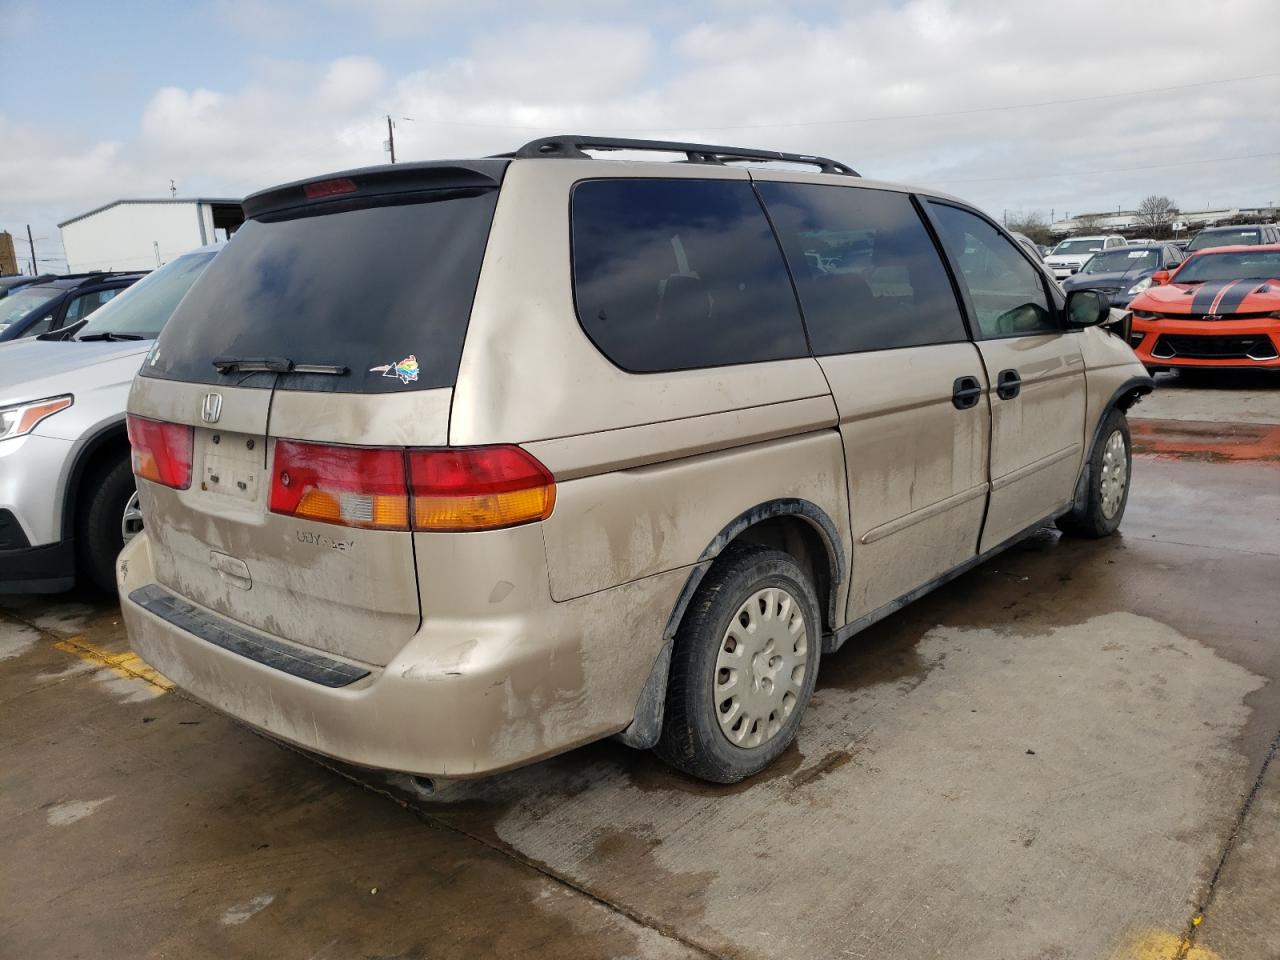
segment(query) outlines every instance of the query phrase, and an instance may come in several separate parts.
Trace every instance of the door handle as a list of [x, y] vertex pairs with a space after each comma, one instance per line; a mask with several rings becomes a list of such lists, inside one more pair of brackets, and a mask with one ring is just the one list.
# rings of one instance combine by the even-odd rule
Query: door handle
[[1019, 395], [1022, 381], [1017, 371], [1013, 369], [1007, 369], [1000, 372], [997, 379], [997, 394], [1000, 399], [1011, 399]]
[[957, 409], [967, 409], [976, 405], [982, 393], [982, 388], [976, 377], [970, 376], [961, 376], [954, 381], [952, 398], [953, 404]]

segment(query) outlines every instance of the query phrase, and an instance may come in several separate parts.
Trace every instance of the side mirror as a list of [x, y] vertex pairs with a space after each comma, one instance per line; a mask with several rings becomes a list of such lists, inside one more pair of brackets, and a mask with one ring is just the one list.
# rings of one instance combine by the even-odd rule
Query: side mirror
[[1067, 293], [1066, 308], [1068, 326], [1072, 328], [1081, 328], [1101, 325], [1110, 318], [1110, 300], [1095, 290], [1075, 290]]
[[1153, 286], [1168, 284], [1170, 278], [1170, 271], [1167, 269], [1162, 269], [1153, 273], [1150, 278]]

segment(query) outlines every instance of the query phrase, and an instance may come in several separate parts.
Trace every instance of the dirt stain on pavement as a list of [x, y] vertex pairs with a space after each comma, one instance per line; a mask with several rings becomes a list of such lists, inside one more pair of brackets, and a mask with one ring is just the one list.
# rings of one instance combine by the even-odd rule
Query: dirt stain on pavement
[[1161, 420], [1134, 420], [1129, 423], [1134, 454], [1170, 459], [1191, 460], [1211, 463], [1254, 462], [1280, 463], [1280, 425], [1244, 423], [1225, 424], [1216, 422]]

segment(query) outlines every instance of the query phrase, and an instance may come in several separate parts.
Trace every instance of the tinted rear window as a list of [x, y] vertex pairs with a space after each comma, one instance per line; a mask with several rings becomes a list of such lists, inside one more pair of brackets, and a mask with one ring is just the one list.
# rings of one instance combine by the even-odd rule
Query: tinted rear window
[[[497, 196], [497, 190], [417, 194], [411, 202], [374, 206], [323, 205], [313, 215], [247, 221], [186, 295], [161, 334], [143, 375], [205, 383], [244, 382], [244, 373], [219, 374], [211, 364], [215, 357], [255, 358], [284, 357], [297, 363], [348, 366], [345, 376], [297, 375], [281, 376], [278, 388], [369, 393], [452, 386], [455, 382], [470, 311]], [[259, 375], [250, 382], [270, 386], [270, 378]]]
[[908, 195], [894, 192], [820, 185], [765, 182], [758, 185], [787, 255], [799, 292], [815, 354], [825, 355], [960, 341], [968, 338], [955, 293], [938, 252]]
[[808, 354], [796, 300], [778, 246], [752, 186], [746, 181], [629, 179], [589, 181], [576, 185], [572, 201], [572, 231], [575, 296], [580, 323], [601, 351], [623, 370], [642, 372], [708, 367], [793, 358]]

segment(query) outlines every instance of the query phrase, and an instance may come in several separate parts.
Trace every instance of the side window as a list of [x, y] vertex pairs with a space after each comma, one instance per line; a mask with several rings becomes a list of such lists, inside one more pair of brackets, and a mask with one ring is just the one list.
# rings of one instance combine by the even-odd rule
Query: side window
[[120, 291], [116, 289], [107, 289], [85, 294], [74, 298], [68, 305], [62, 326], [67, 326], [87, 317], [115, 296]]
[[975, 311], [979, 331], [984, 338], [1019, 336], [1060, 331], [1049, 303], [1041, 275], [997, 229], [977, 215], [950, 205], [931, 201], [930, 206], [939, 226], [943, 242], [958, 265]]
[[750, 182], [686, 179], [585, 180], [574, 188], [571, 204], [572, 253], [575, 302], [580, 323], [599, 349], [615, 364], [632, 372], [652, 372], [796, 358], [809, 353], [798, 307], [777, 243]]
[[783, 246], [798, 289], [814, 353], [827, 355], [967, 340], [967, 334], [953, 288], [937, 250], [908, 195], [868, 188], [764, 182], [757, 184]]

